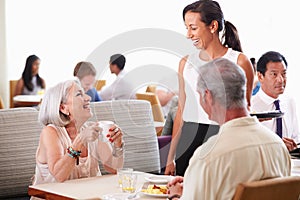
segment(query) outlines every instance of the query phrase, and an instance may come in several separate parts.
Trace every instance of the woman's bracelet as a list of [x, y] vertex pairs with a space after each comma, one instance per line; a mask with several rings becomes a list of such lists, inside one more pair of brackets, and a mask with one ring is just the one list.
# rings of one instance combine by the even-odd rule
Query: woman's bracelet
[[68, 147], [67, 150], [68, 157], [69, 155], [71, 158], [75, 158], [76, 160], [76, 165], [80, 164], [79, 163], [79, 159], [81, 152], [81, 151], [72, 150], [74, 149], [72, 147]]
[[123, 156], [123, 151], [124, 153], [123, 149], [124, 147], [124, 143], [123, 141], [121, 147], [115, 147], [115, 146], [113, 143], [112, 146], [113, 150], [112, 155], [115, 157], [119, 157]]

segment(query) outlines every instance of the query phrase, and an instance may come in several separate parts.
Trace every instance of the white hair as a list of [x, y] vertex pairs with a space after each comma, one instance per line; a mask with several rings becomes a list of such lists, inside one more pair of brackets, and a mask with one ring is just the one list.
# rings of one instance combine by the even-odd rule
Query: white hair
[[59, 126], [61, 127], [65, 126], [70, 123], [70, 119], [69, 116], [61, 112], [60, 111], [60, 107], [62, 103], [66, 103], [69, 93], [70, 90], [73, 85], [76, 84], [81, 87], [79, 82], [77, 81], [79, 80], [66, 80], [68, 81], [61, 82], [56, 85], [55, 86], [48, 89], [47, 90], [42, 100], [42, 101], [39, 113], [39, 120], [43, 125], [54, 124], [55, 126]]
[[199, 75], [198, 82], [197, 87], [198, 85], [198, 91], [203, 98], [206, 89], [210, 91], [212, 95], [213, 100], [217, 102], [223, 106], [227, 109], [242, 108], [246, 106], [246, 80], [244, 71], [236, 64], [227, 59], [223, 58], [218, 58], [198, 68]]

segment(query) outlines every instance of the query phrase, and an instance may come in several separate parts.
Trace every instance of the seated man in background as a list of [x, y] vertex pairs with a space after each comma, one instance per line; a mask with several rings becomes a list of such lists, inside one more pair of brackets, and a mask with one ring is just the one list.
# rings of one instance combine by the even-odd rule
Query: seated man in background
[[96, 70], [92, 63], [88, 62], [81, 62], [77, 63], [74, 69], [73, 75], [78, 78], [85, 93], [91, 97], [91, 102], [94, 102], [101, 101], [96, 89], [94, 86], [96, 74]]
[[111, 85], [105, 86], [98, 92], [99, 95], [102, 100], [112, 100], [129, 99], [131, 98], [131, 94], [133, 90], [133, 87], [130, 82], [124, 78], [126, 74], [124, 68], [126, 60], [126, 59], [123, 55], [119, 54], [115, 54], [110, 57], [109, 65], [110, 63], [110, 70], [112, 74], [116, 74], [117, 78], [116, 79]]
[[[166, 119], [166, 121], [169, 116], [172, 117], [174, 116], [175, 117], [177, 109], [178, 99], [177, 101], [178, 97], [177, 93], [172, 91], [168, 88], [164, 86], [152, 84], [153, 85], [148, 85], [146, 92], [154, 93], [157, 97], [160, 103], [161, 108], [165, 119]], [[172, 125], [173, 123], [174, 118], [172, 118]], [[175, 112], [175, 113], [172, 112], [176, 111]]]
[[166, 119], [169, 112], [172, 106], [172, 98], [177, 95], [175, 93], [170, 91], [167, 88], [159, 87], [155, 90], [155, 93], [157, 96], [160, 102], [164, 116], [165, 120]]
[[224, 58], [218, 58], [199, 68], [198, 91], [200, 95], [200, 103], [205, 111], [208, 115], [210, 120], [216, 121], [220, 126], [219, 133], [213, 136], [205, 143], [196, 150], [189, 162], [189, 165], [183, 177], [176, 177], [168, 184], [170, 195], [170, 199], [182, 199], [186, 200], [197, 199], [209, 200], [228, 199], [232, 199], [238, 184], [243, 182], [247, 182], [276, 177], [289, 176], [291, 172], [291, 162], [289, 154], [282, 140], [278, 137], [269, 129], [265, 127], [254, 117], [249, 116], [245, 95], [246, 93], [246, 81], [245, 74], [241, 68], [236, 64]]
[[258, 78], [261, 84], [261, 88], [256, 95], [252, 97], [251, 109], [255, 112], [281, 110], [284, 114], [282, 118], [274, 118], [270, 120], [262, 121], [262, 124], [269, 128], [273, 131], [277, 133], [282, 139], [290, 151], [297, 147], [295, 141], [299, 142], [298, 138], [299, 136], [299, 129], [297, 116], [296, 111], [296, 104], [294, 100], [290, 97], [284, 94], [287, 78], [286, 74], [287, 68], [287, 62], [284, 56], [277, 52], [271, 51], [262, 55], [257, 64]]

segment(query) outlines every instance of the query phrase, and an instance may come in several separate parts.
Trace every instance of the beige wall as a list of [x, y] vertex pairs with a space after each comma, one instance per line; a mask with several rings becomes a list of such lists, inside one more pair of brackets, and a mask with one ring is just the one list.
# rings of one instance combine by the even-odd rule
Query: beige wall
[[0, 46], [0, 95], [4, 101], [5, 107], [9, 107], [9, 86], [7, 76], [8, 78], [7, 69], [7, 62], [6, 45], [6, 33], [5, 14], [5, 0], [0, 0]]

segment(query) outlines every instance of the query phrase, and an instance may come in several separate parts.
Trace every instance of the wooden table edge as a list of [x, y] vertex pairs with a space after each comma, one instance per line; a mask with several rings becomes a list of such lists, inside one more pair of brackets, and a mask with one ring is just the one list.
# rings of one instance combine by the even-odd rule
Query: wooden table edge
[[28, 187], [28, 195], [31, 196], [32, 196], [45, 199], [48, 200], [74, 200], [74, 199], [69, 197], [65, 197], [60, 195], [49, 192], [41, 191], [41, 190], [30, 187]]

